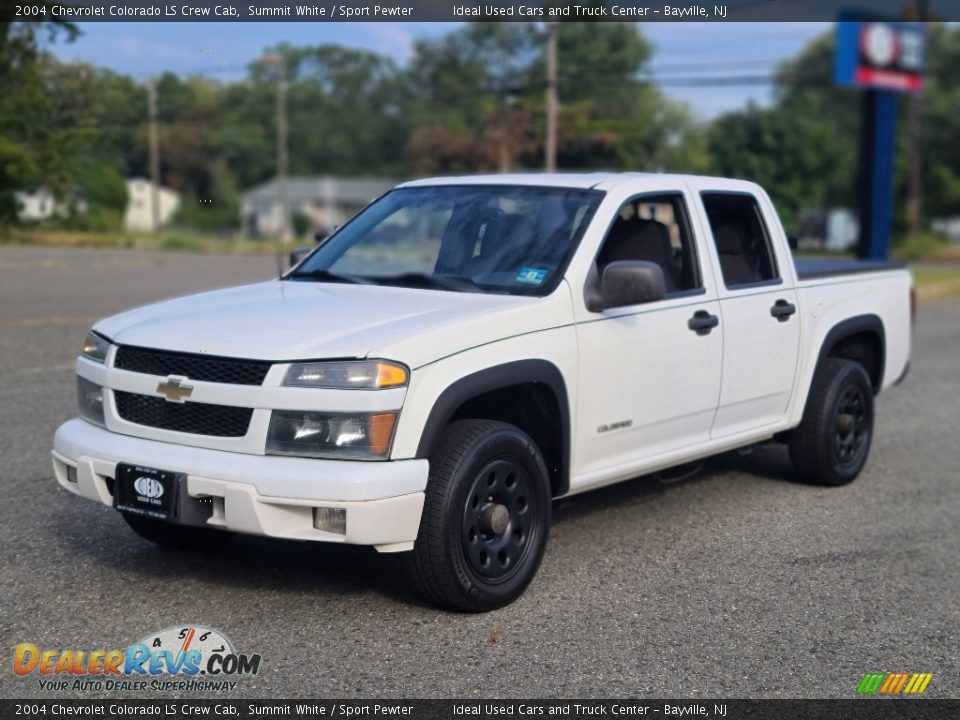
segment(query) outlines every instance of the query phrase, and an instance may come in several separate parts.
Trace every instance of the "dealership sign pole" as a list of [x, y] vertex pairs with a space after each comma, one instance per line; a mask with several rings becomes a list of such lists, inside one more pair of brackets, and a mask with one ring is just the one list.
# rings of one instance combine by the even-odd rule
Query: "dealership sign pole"
[[889, 254], [891, 231], [897, 112], [897, 94], [905, 92], [919, 93], [923, 87], [925, 32], [922, 24], [884, 21], [857, 21], [842, 18], [838, 23], [835, 59], [835, 81], [837, 85], [865, 88], [860, 166], [861, 201], [860, 206], [860, 240], [857, 255], [862, 258], [885, 259]]

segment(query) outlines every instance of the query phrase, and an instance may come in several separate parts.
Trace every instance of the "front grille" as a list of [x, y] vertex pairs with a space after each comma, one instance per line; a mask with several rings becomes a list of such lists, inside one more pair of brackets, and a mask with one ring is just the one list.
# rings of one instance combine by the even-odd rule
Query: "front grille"
[[249, 385], [261, 385], [270, 367], [270, 363], [261, 361], [178, 353], [165, 351], [122, 346], [117, 349], [113, 367], [130, 371], [160, 376], [178, 375], [195, 380], [228, 384]]
[[120, 417], [128, 422], [151, 427], [199, 435], [226, 437], [241, 437], [246, 435], [252, 414], [253, 409], [200, 403], [173, 403], [161, 398], [119, 391], [114, 391], [117, 412]]

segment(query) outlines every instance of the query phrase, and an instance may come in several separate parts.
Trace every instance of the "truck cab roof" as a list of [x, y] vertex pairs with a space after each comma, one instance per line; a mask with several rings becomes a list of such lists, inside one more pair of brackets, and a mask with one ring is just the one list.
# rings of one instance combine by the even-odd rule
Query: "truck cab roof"
[[420, 179], [401, 184], [397, 187], [418, 187], [442, 185], [478, 185], [485, 184], [538, 186], [543, 187], [561, 187], [609, 190], [619, 186], [629, 184], [633, 185], [647, 181], [659, 188], [672, 182], [678, 185], [689, 183], [697, 187], [708, 185], [723, 188], [738, 186], [741, 190], [761, 191], [760, 187], [751, 182], [718, 177], [687, 174], [676, 174], [641, 172], [544, 173], [532, 172], [458, 176], [443, 176]]

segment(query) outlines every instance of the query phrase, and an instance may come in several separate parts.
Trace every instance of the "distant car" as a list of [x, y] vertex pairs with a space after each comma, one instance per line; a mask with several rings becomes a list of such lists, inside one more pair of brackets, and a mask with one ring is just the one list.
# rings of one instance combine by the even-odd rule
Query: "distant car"
[[[293, 268], [315, 249], [307, 246], [292, 250], [289, 257], [290, 268]], [[334, 230], [327, 228], [320, 228], [314, 232], [313, 237], [314, 242], [318, 245], [325, 241], [330, 236]]]
[[168, 300], [97, 322], [76, 362], [80, 417], [61, 425], [54, 438], [53, 463], [58, 483], [75, 494], [117, 508], [136, 533], [164, 546], [203, 547], [237, 532], [293, 539], [365, 545], [402, 554], [413, 587], [439, 606], [467, 611], [487, 611], [515, 600], [532, 580], [545, 553], [552, 500], [770, 439], [786, 442], [800, 479], [824, 485], [844, 485], [860, 475], [873, 437], [874, 396], [904, 376], [910, 357], [913, 285], [906, 269], [878, 262], [795, 262], [774, 207], [762, 188], [744, 181], [672, 175], [507, 175], [423, 180], [400, 186], [370, 205], [280, 280]]

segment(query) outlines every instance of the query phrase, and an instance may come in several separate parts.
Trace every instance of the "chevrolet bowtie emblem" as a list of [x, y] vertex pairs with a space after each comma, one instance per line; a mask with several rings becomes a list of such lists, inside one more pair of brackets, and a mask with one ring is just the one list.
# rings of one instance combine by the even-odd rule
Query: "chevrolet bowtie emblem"
[[169, 376], [166, 380], [162, 381], [157, 385], [156, 392], [164, 397], [167, 401], [171, 402], [184, 403], [186, 398], [190, 397], [193, 391], [193, 387], [184, 383], [183, 379]]

